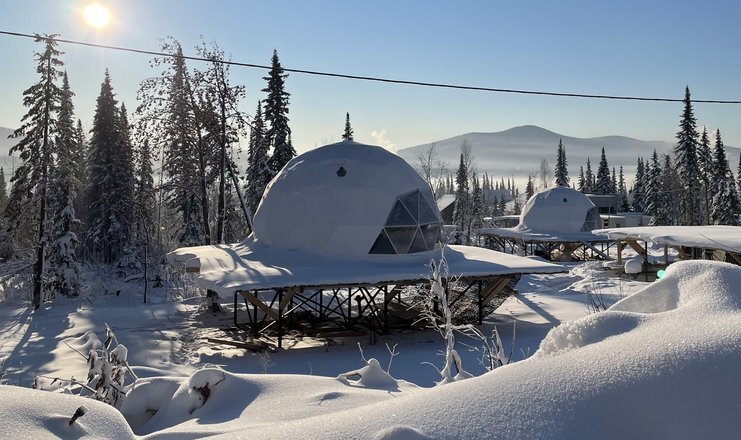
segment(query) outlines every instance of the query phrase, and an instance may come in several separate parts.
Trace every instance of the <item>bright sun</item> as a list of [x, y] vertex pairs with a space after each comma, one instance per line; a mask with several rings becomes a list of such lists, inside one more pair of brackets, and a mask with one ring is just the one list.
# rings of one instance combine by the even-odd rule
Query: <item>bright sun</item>
[[98, 3], [93, 3], [84, 8], [83, 12], [84, 18], [87, 23], [92, 26], [99, 29], [103, 28], [108, 25], [111, 17], [109, 10], [105, 7]]

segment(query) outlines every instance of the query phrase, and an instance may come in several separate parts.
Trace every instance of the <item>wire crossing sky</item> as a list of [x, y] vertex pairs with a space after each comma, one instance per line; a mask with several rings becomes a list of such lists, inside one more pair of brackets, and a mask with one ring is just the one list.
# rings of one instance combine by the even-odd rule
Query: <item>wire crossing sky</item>
[[21, 93], [36, 79], [33, 52], [41, 47], [30, 39], [13, 37], [58, 33], [73, 91], [78, 116], [89, 126], [105, 68], [109, 67], [116, 97], [133, 110], [140, 80], [161, 73], [148, 62], [158, 51], [160, 38], [171, 36], [181, 41], [186, 54], [202, 41], [217, 43], [237, 65], [252, 69], [232, 69], [232, 82], [246, 84], [247, 96], [241, 110], [251, 114], [266, 82], [262, 79], [274, 48], [287, 68], [293, 142], [300, 152], [341, 138], [345, 112], [350, 113], [357, 141], [379, 144], [393, 150], [472, 132], [493, 132], [519, 125], [537, 125], [569, 136], [588, 137], [617, 134], [649, 140], [674, 140], [685, 84], [691, 88], [698, 124], [721, 129], [727, 145], [741, 145], [741, 107], [736, 105], [741, 97], [741, 32], [735, 22], [741, 7], [733, 2], [703, 6], [687, 1], [628, 1], [608, 4], [586, 1], [549, 2], [536, 0], [517, 5], [486, 1], [440, 2], [378, 0], [372, 3], [339, 1], [301, 2], [226, 1], [211, 3], [188, 0], [111, 0], [98, 2], [110, 12], [110, 21], [98, 28], [85, 21], [84, 10], [92, 2], [80, 0], [5, 0], [0, 18], [0, 52], [5, 60], [0, 91], [0, 126], [15, 128], [25, 111], [21, 104]]

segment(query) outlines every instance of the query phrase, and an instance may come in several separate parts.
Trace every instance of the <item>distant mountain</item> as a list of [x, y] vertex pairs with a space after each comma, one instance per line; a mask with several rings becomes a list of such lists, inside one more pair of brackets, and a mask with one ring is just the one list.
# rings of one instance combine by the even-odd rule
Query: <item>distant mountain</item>
[[[555, 167], [557, 146], [560, 138], [566, 147], [569, 175], [572, 181], [576, 183], [580, 165], [585, 165], [588, 156], [595, 174], [599, 161], [602, 147], [604, 146], [609, 165], [618, 169], [622, 164], [627, 182], [633, 180], [638, 156], [649, 158], [655, 148], [660, 153], [670, 153], [674, 142], [660, 141], [647, 141], [621, 136], [607, 136], [591, 138], [577, 138], [553, 132], [537, 126], [527, 125], [512, 128], [501, 132], [487, 133], [474, 132], [434, 142], [437, 146], [439, 158], [446, 162], [452, 175], [458, 167], [461, 145], [466, 139], [471, 146], [478, 174], [487, 173], [493, 178], [514, 177], [520, 187], [529, 174], [536, 175], [543, 157], [549, 162], [551, 168]], [[399, 150], [398, 155], [417, 168], [418, 162], [416, 154], [427, 148], [429, 143]], [[726, 146], [731, 166], [735, 173], [738, 164], [740, 149]]]

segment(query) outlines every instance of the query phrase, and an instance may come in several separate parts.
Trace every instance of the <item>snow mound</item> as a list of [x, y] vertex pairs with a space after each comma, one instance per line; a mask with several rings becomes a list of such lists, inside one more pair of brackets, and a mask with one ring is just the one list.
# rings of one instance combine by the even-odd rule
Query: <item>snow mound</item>
[[[397, 381], [390, 374], [383, 370], [376, 358], [372, 358], [367, 361], [367, 365], [361, 369], [342, 374], [336, 379], [348, 385], [355, 386], [393, 391], [399, 391], [399, 385]], [[357, 375], [359, 379], [355, 381], [348, 379]]]
[[422, 432], [414, 428], [406, 426], [394, 426], [381, 430], [372, 437], [373, 440], [422, 440], [431, 439]]
[[[5, 439], [86, 438], [133, 439], [134, 434], [120, 413], [113, 407], [90, 399], [64, 394], [3, 385], [0, 389], [0, 419], [3, 423], [0, 427], [0, 436]], [[88, 410], [71, 425], [68, 423], [80, 406], [85, 406]]]
[[591, 315], [551, 330], [534, 357], [498, 369], [479, 377], [413, 393], [407, 393], [390, 400], [333, 414], [329, 424], [326, 417], [314, 417], [298, 421], [258, 426], [251, 430], [252, 438], [371, 438], [376, 435], [393, 435], [395, 427], [423, 428], [424, 435], [434, 438], [598, 438], [606, 439], [649, 438], [695, 439], [700, 438], [736, 438], [741, 429], [741, 377], [738, 373], [741, 353], [741, 267], [711, 261], [686, 261], [670, 266], [665, 277], [633, 295], [618, 302], [605, 312]]

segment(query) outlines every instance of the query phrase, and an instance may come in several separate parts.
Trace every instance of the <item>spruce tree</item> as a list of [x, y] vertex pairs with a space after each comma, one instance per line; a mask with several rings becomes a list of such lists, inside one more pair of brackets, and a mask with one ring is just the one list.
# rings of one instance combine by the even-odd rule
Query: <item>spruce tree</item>
[[618, 185], [618, 204], [620, 212], [625, 212], [629, 211], [629, 207], [627, 190], [624, 177], [623, 166], [621, 165], [619, 170]]
[[[135, 224], [135, 232], [136, 236], [140, 242], [148, 241], [150, 235], [153, 231], [155, 225], [153, 215], [156, 206], [153, 171], [153, 156], [150, 144], [149, 139], [144, 139], [135, 149], [134, 168], [135, 184], [133, 198], [135, 216], [134, 220]], [[143, 244], [147, 246], [148, 242]]]
[[711, 178], [713, 174], [713, 161], [709, 138], [708, 137], [707, 130], [704, 126], [697, 149], [697, 155], [698, 165], [700, 172], [699, 176], [701, 181], [702, 195], [703, 200], [702, 205], [703, 209], [702, 218], [704, 224], [710, 223], [710, 208], [713, 195], [711, 184]]
[[610, 176], [610, 171], [605, 152], [604, 148], [602, 148], [600, 161], [596, 178], [596, 186], [593, 191], [597, 194], [610, 194], [612, 191], [612, 184]]
[[343, 142], [344, 141], [352, 141], [354, 140], [353, 135], [354, 133], [350, 123], [350, 118], [349, 113], [350, 112], [346, 113], [346, 117], [344, 131], [342, 135]]
[[[467, 172], [467, 168], [464, 161], [464, 156], [462, 152], [460, 158], [460, 162], [456, 177], [456, 182], [455, 203], [453, 215], [453, 221], [457, 230], [462, 232], [466, 230], [470, 217], [470, 200], [468, 179]], [[463, 244], [461, 239], [459, 237], [456, 244]]]
[[56, 158], [56, 165], [52, 171], [51, 197], [52, 223], [51, 239], [53, 240], [48, 253], [49, 265], [47, 272], [47, 296], [53, 297], [57, 292], [66, 296], [75, 296], [79, 293], [81, 268], [77, 255], [79, 240], [73, 229], [79, 222], [75, 214], [75, 202], [78, 196], [76, 190], [79, 186], [79, 181], [75, 174], [77, 170], [76, 155], [79, 149], [77, 128], [74, 119], [73, 94], [70, 88], [66, 71], [63, 76], [54, 151]]
[[680, 121], [680, 129], [677, 134], [677, 143], [674, 150], [681, 191], [679, 197], [681, 217], [680, 225], [698, 225], [702, 223], [701, 195], [701, 186], [700, 171], [697, 159], [697, 152], [698, 136], [696, 128], [696, 122], [693, 112], [689, 88], [685, 89], [684, 108]]
[[584, 178], [583, 193], [593, 193], [595, 190], [594, 186], [594, 182], [595, 178], [591, 168], [590, 158], [588, 156], [585, 172]]
[[644, 176], [645, 172], [644, 161], [640, 156], [637, 162], [637, 166], [633, 189], [633, 194], [632, 207], [634, 212], [644, 212], [645, 206], [645, 199]]
[[33, 303], [35, 310], [40, 307], [43, 284], [44, 262], [46, 252], [45, 248], [50, 240], [48, 226], [47, 202], [50, 169], [53, 165], [52, 139], [56, 129], [56, 115], [61, 97], [61, 90], [55, 81], [62, 75], [60, 68], [63, 64], [59, 57], [62, 53], [56, 47], [55, 35], [47, 35], [43, 37], [37, 34], [35, 41], [44, 43], [45, 47], [44, 51], [35, 55], [40, 80], [24, 91], [23, 105], [30, 108], [23, 117], [21, 127], [14, 131], [11, 137], [19, 139], [18, 143], [10, 148], [10, 153], [18, 153], [22, 163], [16, 170], [11, 180], [13, 186], [6, 211], [11, 217], [12, 227], [18, 227], [20, 220], [28, 219], [27, 210], [38, 203], [37, 231], [35, 247], [36, 253], [36, 260], [33, 270]]
[[128, 121], [125, 108], [119, 109], [112, 88], [109, 73], [107, 69], [97, 102], [94, 117], [88, 157], [88, 180], [87, 195], [89, 218], [87, 241], [91, 253], [105, 263], [111, 264], [129, 255], [132, 222], [133, 198], [133, 181], [132, 150], [129, 134]]
[[531, 175], [528, 175], [528, 181], [526, 185], [525, 193], [526, 203], [534, 194], [534, 186]]
[[554, 174], [555, 172], [556, 186], [569, 186], [569, 181], [565, 148], [563, 144], [561, 139], [559, 139], [559, 144], [557, 150], [557, 159]]
[[266, 138], [268, 145], [272, 148], [271, 167], [275, 175], [297, 154], [290, 142], [291, 131], [288, 125], [288, 107], [290, 94], [285, 91], [285, 79], [288, 75], [284, 71], [280, 63], [276, 49], [274, 50], [271, 69], [268, 76], [262, 78], [267, 81], [267, 87], [261, 90], [269, 95], [265, 99], [264, 118], [267, 125]]
[[618, 185], [615, 166], [612, 168], [611, 183], [611, 189], [610, 193], [613, 194], [617, 195], [618, 193]]
[[583, 192], [585, 192], [584, 187], [585, 189], [585, 179], [584, 170], [583, 166], [580, 166], [580, 169], [578, 178], [577, 187], [578, 191]]
[[483, 226], [483, 200], [481, 188], [475, 172], [472, 177], [472, 187], [470, 209], [470, 220], [468, 228], [468, 236], [470, 237], [473, 231], [479, 229]]
[[246, 200], [251, 213], [254, 215], [265, 189], [270, 181], [272, 173], [269, 164], [268, 147], [262, 113], [262, 104], [258, 102], [256, 111], [252, 123], [249, 141], [248, 157], [247, 182]]
[[[655, 216], [660, 209], [660, 204], [663, 203], [663, 197], [661, 185], [661, 166], [657, 151], [654, 149], [650, 162], [646, 162], [644, 166], [645, 185], [644, 198], [644, 214]], [[654, 223], [657, 224], [661, 224], [666, 225], [666, 223]]]
[[7, 187], [4, 170], [1, 166], [0, 169], [0, 212], [4, 211], [7, 201]]
[[713, 224], [720, 225], [736, 225], [736, 221], [735, 214], [738, 210], [739, 206], [738, 194], [736, 190], [735, 180], [729, 166], [720, 132], [718, 129], [716, 135], [715, 147], [713, 153], [713, 174], [711, 178], [713, 193], [713, 198], [711, 208], [710, 219]]

